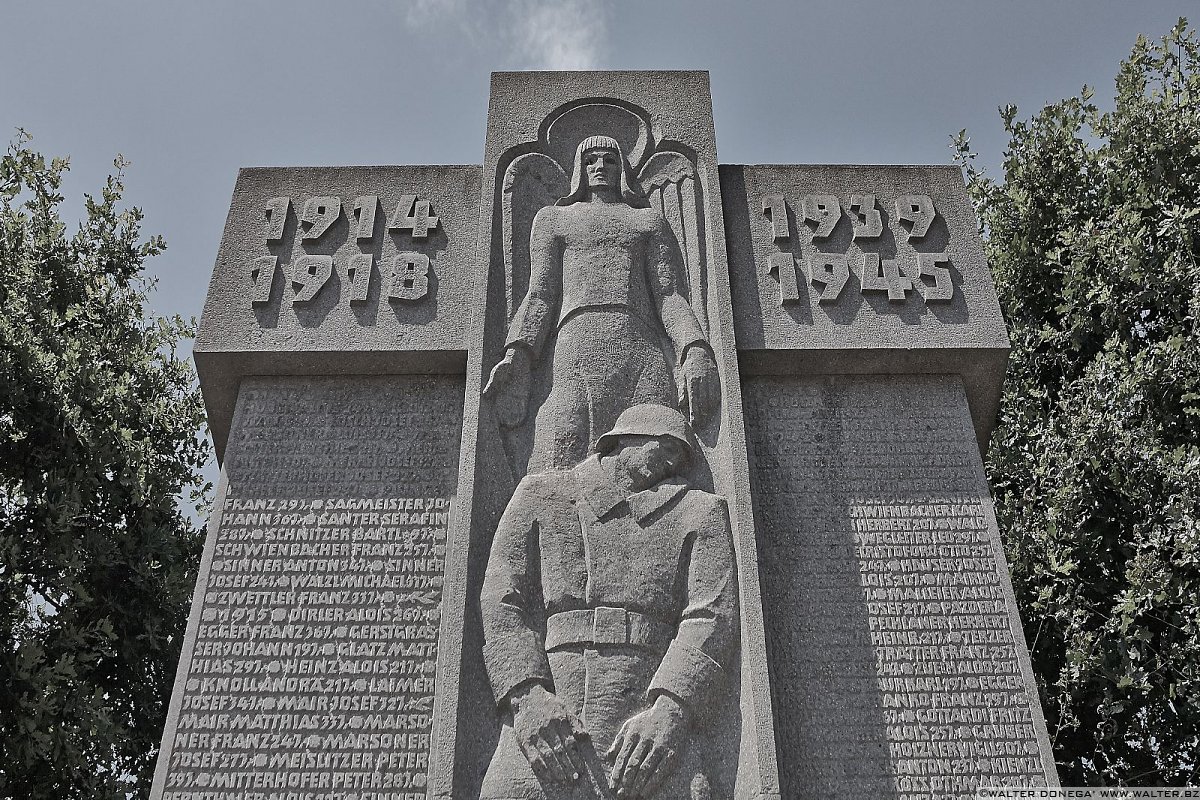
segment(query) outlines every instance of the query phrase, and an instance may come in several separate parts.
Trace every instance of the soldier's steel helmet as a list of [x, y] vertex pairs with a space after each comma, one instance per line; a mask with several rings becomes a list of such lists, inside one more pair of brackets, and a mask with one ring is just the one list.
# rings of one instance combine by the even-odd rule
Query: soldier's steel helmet
[[657, 404], [640, 404], [625, 410], [618, 418], [612, 430], [600, 436], [596, 446], [597, 453], [605, 454], [615, 447], [617, 437], [622, 435], [663, 436], [671, 437], [683, 444], [689, 458], [694, 456], [694, 445], [691, 430], [684, 416], [677, 410]]

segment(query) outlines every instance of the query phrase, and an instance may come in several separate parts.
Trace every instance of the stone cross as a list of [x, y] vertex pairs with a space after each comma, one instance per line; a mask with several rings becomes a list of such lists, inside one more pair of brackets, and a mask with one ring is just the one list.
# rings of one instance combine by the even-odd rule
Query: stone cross
[[493, 74], [483, 165], [243, 169], [239, 174], [194, 351], [222, 472], [152, 790], [155, 800], [684, 798], [971, 798], [979, 785], [1058, 785], [1054, 764], [982, 466], [1010, 346], [960, 170], [941, 166], [718, 165], [707, 72], [526, 72]]

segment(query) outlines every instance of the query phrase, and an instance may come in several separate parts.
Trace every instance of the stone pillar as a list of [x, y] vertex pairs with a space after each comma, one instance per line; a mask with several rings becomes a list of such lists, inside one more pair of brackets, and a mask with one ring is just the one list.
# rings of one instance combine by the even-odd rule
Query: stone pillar
[[[953, 167], [718, 166], [707, 73], [700, 72], [495, 73], [482, 166], [258, 168], [240, 172], [194, 352], [222, 473], [155, 778], [154, 799], [379, 797], [453, 800], [500, 799], [514, 782], [531, 796], [613, 798], [603, 754], [619, 725], [662, 701], [688, 723], [689, 765], [660, 796], [734, 799], [968, 797], [984, 781], [1054, 786], [1056, 776], [980, 459], [996, 415], [1009, 344], [961, 174]], [[515, 746], [513, 714], [534, 683], [605, 730], [579, 786], [551, 790]], [[604, 435], [631, 409], [660, 427], [637, 433], [680, 455], [636, 491], [594, 460]], [[506, 530], [496, 541], [555, 541], [557, 550], [492, 551], [502, 516], [522, 481], [541, 487], [541, 506], [514, 512], [538, 530]], [[525, 683], [498, 678], [496, 607], [518, 608]], [[573, 594], [541, 578], [515, 589], [545, 556], [584, 587]], [[509, 585], [485, 598], [485, 574], [494, 558]], [[576, 656], [607, 679], [594, 683], [563, 666]]]
[[782, 796], [792, 798], [971, 798], [980, 784], [1058, 785], [1054, 764], [981, 461], [996, 414], [1009, 344], [972, 213], [958, 169], [933, 167], [723, 166], [722, 175], [757, 527]]
[[[495, 747], [498, 725], [485, 722], [496, 706], [482, 665], [482, 637], [476, 604], [495, 526], [529, 458], [532, 419], [510, 433], [496, 420], [494, 404], [481, 396], [489, 372], [502, 357], [511, 318], [529, 287], [529, 265], [513, 255], [528, 247], [529, 220], [564, 193], [576, 145], [589, 135], [604, 134], [620, 140], [633, 179], [646, 188], [649, 204], [677, 228], [688, 296], [707, 337], [719, 371], [721, 395], [717, 416], [695, 431], [704, 457], [691, 473], [700, 486], [728, 498], [736, 558], [740, 616], [740, 663], [733, 665], [736, 686], [713, 700], [720, 755], [718, 796], [751, 799], [779, 797], [765, 651], [758, 565], [733, 323], [708, 75], [700, 72], [493, 73], [484, 161], [478, 258], [481, 277], [473, 303], [480, 313], [470, 334], [460, 500], [462, 514], [447, 569], [447, 621], [462, 613], [464, 626], [443, 625], [439, 681], [439, 712], [435, 717], [437, 752], [431, 779], [433, 797], [475, 798]], [[526, 207], [518, 197], [524, 180], [533, 184]], [[452, 601], [449, 586], [463, 587]], [[648, 177], [657, 167], [663, 183]]]

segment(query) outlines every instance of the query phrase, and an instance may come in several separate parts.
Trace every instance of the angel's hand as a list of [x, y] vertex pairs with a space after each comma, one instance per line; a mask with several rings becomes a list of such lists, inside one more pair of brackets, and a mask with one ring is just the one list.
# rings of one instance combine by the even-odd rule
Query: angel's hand
[[494, 367], [484, 388], [483, 393], [493, 404], [497, 418], [502, 426], [509, 428], [519, 426], [526, 417], [528, 404], [531, 368], [529, 353], [522, 347], [509, 347], [502, 360]]
[[703, 422], [717, 409], [720, 392], [720, 380], [716, 365], [706, 347], [695, 345], [687, 349], [682, 367], [681, 406], [686, 406], [690, 423], [694, 426]]

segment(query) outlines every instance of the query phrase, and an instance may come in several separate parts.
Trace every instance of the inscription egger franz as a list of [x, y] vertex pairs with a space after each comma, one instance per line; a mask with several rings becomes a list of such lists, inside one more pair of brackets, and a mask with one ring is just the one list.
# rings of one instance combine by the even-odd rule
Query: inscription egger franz
[[295, 800], [350, 796], [351, 791], [369, 790], [372, 797], [405, 800], [425, 797], [447, 523], [456, 476], [460, 417], [443, 411], [461, 405], [462, 379], [437, 377], [248, 381], [243, 384], [226, 464], [227, 486], [206, 558], [207, 583], [199, 593], [200, 623], [181, 672], [183, 684], [163, 796], [168, 800], [245, 796], [260, 791]]

